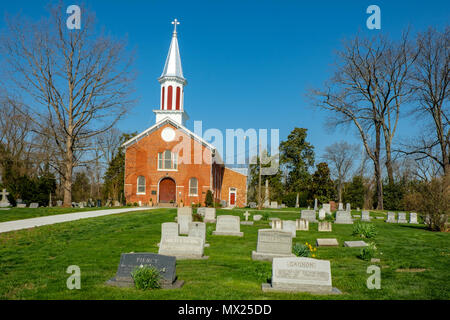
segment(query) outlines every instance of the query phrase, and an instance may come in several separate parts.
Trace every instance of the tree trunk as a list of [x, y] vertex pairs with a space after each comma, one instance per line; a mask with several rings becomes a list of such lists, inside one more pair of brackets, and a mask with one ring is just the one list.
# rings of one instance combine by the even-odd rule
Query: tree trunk
[[381, 139], [381, 135], [380, 131], [381, 127], [381, 123], [377, 123], [375, 124], [376, 136], [376, 144], [374, 154], [374, 169], [376, 182], [377, 200], [377, 210], [383, 210], [383, 191], [382, 176], [382, 172], [380, 162]]
[[72, 203], [72, 186], [73, 164], [73, 154], [72, 147], [73, 143], [71, 138], [70, 136], [67, 138], [65, 166], [64, 185], [64, 207], [70, 207]]
[[391, 146], [389, 142], [388, 144], [386, 140], [385, 144], [386, 152], [386, 161], [385, 163], [387, 171], [388, 176], [388, 180], [389, 184], [393, 184], [394, 182], [394, 178], [392, 165], [391, 152]]

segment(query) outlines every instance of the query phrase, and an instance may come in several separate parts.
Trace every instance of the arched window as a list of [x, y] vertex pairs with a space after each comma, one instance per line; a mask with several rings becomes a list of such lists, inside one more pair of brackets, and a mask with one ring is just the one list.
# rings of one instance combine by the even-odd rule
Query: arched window
[[168, 89], [168, 93], [167, 106], [167, 110], [172, 110], [173, 91], [173, 87], [171, 86], [169, 86]]
[[137, 179], [137, 193], [140, 194], [145, 194], [146, 190], [146, 180], [144, 176], [139, 176]]
[[170, 150], [166, 150], [166, 151], [158, 153], [158, 169], [161, 170], [177, 170], [177, 163], [178, 157], [176, 153], [172, 153]]
[[180, 87], [177, 87], [176, 92], [176, 110], [180, 110], [180, 97], [181, 99]]
[[189, 195], [192, 196], [197, 196], [198, 194], [198, 180], [195, 178], [191, 178], [189, 181]]

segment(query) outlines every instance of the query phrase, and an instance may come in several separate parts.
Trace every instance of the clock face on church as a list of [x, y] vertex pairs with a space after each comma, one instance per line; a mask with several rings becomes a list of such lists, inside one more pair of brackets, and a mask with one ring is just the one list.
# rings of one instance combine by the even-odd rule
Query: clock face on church
[[164, 141], [169, 142], [173, 141], [175, 138], [175, 131], [171, 128], [167, 127], [163, 129], [161, 133], [161, 137]]

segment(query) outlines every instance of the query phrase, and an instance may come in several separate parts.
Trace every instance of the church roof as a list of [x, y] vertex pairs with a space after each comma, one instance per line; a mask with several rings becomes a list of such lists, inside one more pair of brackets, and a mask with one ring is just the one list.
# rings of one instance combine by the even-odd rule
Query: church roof
[[160, 79], [164, 77], [176, 77], [180, 78], [184, 80], [179, 49], [177, 37], [176, 25], [180, 23], [175, 19], [174, 23], [174, 29], [172, 38], [165, 64], [163, 71], [161, 75]]
[[137, 142], [162, 126], [169, 123], [178, 129], [183, 131], [187, 135], [199, 142], [211, 150], [217, 150], [214, 146], [185, 127], [176, 122], [172, 118], [167, 117], [148, 128], [136, 136], [123, 143], [122, 147], [128, 148], [131, 145]]

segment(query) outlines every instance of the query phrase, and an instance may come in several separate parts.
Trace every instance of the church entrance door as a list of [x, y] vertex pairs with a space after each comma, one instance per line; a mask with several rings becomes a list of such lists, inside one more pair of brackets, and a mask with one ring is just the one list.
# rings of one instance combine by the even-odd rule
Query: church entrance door
[[170, 201], [176, 202], [176, 185], [175, 181], [171, 178], [165, 178], [160, 181], [159, 186], [159, 202], [167, 203], [172, 202]]

